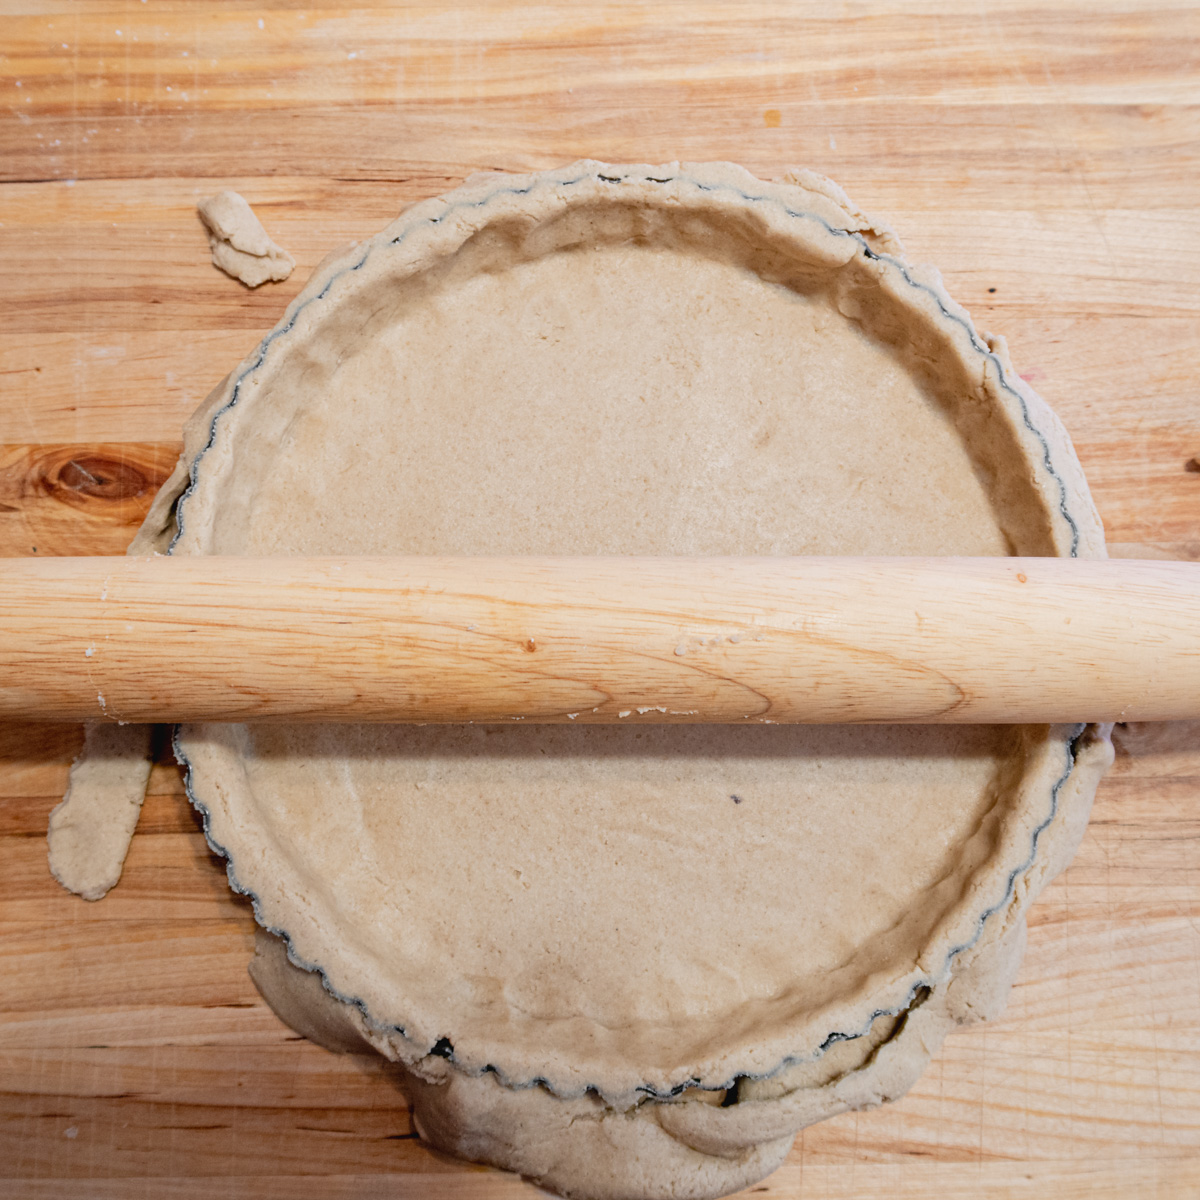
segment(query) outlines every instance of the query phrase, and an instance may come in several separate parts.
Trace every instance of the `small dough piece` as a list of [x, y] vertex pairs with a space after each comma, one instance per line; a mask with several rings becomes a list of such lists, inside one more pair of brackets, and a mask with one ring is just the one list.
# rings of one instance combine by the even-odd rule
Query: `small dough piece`
[[[831, 201], [842, 210], [846, 219], [841, 222], [843, 227], [862, 234], [865, 240], [874, 251], [902, 257], [905, 249], [899, 238], [890, 226], [866, 214], [852, 202], [843, 189], [831, 179], [809, 169], [801, 167], [792, 167], [785, 171], [781, 178], [782, 182], [801, 189], [808, 194], [823, 197]], [[939, 272], [938, 277], [939, 287], [941, 281]]]
[[151, 765], [153, 725], [94, 723], [86, 726], [84, 749], [72, 765], [65, 799], [50, 813], [48, 837], [50, 871], [62, 886], [90, 901], [99, 900], [117, 883], [141, 809]]
[[268, 281], [283, 281], [289, 276], [295, 265], [294, 260], [270, 238], [248, 203], [240, 194], [231, 190], [225, 190], [198, 203], [199, 215], [208, 229], [213, 263], [227, 274], [253, 289]]

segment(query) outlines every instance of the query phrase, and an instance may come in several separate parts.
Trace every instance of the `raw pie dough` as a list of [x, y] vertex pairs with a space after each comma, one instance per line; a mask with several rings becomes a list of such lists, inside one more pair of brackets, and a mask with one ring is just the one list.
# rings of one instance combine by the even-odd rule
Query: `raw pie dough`
[[51, 811], [48, 830], [48, 853], [51, 874], [64, 887], [90, 901], [100, 900], [118, 882], [133, 833], [139, 818], [152, 765], [153, 726], [112, 722], [87, 724], [83, 749], [71, 767], [67, 791], [62, 802]]
[[[1073, 854], [1110, 752], [1107, 727], [654, 727], [634, 715], [619, 726], [287, 727], [192, 725], [176, 741], [212, 845], [228, 856], [230, 883], [253, 896], [264, 932], [252, 972], [269, 1001], [293, 1027], [338, 1050], [374, 1048], [399, 1064], [421, 1135], [443, 1150], [520, 1171], [571, 1196], [715, 1196], [750, 1184], [777, 1166], [803, 1124], [904, 1094], [950, 1027], [999, 1012], [1020, 961], [1026, 906]], [[542, 175], [475, 177], [453, 194], [416, 205], [375, 238], [328, 258], [262, 345], [216, 390], [188, 427], [181, 465], [160, 495], [134, 548], [185, 554], [1104, 554], [1102, 530], [1065, 431], [1011, 368], [1002, 341], [979, 335], [932, 270], [906, 264], [894, 235], [860, 214], [831, 182], [805, 171], [772, 185], [727, 164], [616, 167], [586, 162]]]
[[292, 257], [271, 239], [247, 201], [236, 191], [226, 190], [198, 202], [198, 212], [208, 231], [212, 261], [221, 270], [253, 289], [268, 281], [281, 281], [287, 279], [295, 265]]

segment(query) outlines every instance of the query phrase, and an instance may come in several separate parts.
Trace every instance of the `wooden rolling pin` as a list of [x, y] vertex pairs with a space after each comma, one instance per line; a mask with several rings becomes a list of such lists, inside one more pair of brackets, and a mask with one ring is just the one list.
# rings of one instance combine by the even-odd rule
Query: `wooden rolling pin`
[[9, 559], [0, 567], [0, 717], [77, 720], [104, 718], [133, 722], [212, 720], [703, 722], [1045, 722], [1178, 719], [1200, 717], [1200, 564], [1056, 559], [648, 558], [153, 558]]

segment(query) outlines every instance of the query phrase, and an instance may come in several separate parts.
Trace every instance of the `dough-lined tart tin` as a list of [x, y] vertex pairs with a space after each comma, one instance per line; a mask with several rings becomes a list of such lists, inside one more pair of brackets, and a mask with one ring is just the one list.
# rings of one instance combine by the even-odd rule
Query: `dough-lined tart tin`
[[[400, 1064], [423, 1135], [452, 1152], [517, 1169], [573, 1195], [720, 1195], [772, 1170], [804, 1123], [904, 1093], [951, 1026], [998, 1011], [1020, 961], [1026, 906], [1073, 853], [1110, 752], [1107, 727], [655, 726], [634, 712], [618, 726], [181, 726], [175, 741], [209, 837], [264, 927], [285, 937], [291, 966], [266, 937], [256, 980], [283, 1018], [321, 1041], [361, 1040]], [[157, 501], [138, 542], [180, 554], [959, 554], [1104, 555], [1103, 533], [1069, 440], [1051, 411], [1014, 373], [1002, 340], [979, 334], [932, 269], [908, 264], [893, 233], [861, 214], [831, 182], [805, 171], [768, 184], [729, 164], [619, 166], [586, 162], [530, 176], [486, 175], [408, 210], [378, 236], [329, 257], [257, 350], [218, 387], [189, 426], [180, 467]]]

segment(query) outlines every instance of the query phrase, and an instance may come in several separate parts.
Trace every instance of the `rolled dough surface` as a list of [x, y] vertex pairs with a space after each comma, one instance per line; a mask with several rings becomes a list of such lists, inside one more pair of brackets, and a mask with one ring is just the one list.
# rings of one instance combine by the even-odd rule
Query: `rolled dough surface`
[[[429, 1138], [454, 1152], [524, 1171], [571, 1195], [614, 1195], [617, 1158], [583, 1129], [628, 1130], [649, 1173], [620, 1195], [718, 1195], [751, 1180], [709, 1162], [742, 1160], [761, 1174], [807, 1121], [903, 1093], [950, 1025], [997, 1010], [1017, 969], [1026, 904], [1073, 850], [1110, 751], [1103, 728], [690, 727], [182, 727], [176, 742], [209, 835], [264, 926], [285, 934], [292, 963], [320, 969], [324, 987], [287, 1000], [289, 968], [255, 974], [261, 989], [309, 1031], [337, 1023], [399, 1064]], [[141, 542], [186, 554], [1103, 554], [1103, 534], [1065, 432], [1011, 369], [1003, 343], [978, 334], [932, 270], [906, 264], [894, 237], [811, 172], [769, 185], [725, 164], [618, 167], [586, 163], [538, 176], [488, 176], [410, 210], [376, 238], [326, 261], [259, 349], [216, 390], [189, 428], [183, 461], [152, 512]], [[660, 1146], [662, 1135], [706, 1159], [705, 1174]], [[556, 1133], [530, 1133], [551, 1112]]]

